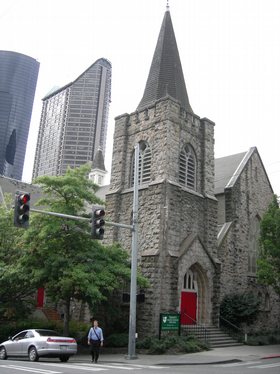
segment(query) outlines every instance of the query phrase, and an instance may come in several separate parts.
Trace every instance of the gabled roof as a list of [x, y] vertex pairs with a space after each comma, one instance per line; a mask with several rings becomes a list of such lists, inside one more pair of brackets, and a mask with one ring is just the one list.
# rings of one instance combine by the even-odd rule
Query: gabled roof
[[220, 158], [215, 159], [215, 195], [219, 194], [224, 193], [225, 188], [229, 188], [233, 187], [235, 183], [238, 179], [245, 167], [247, 163], [254, 153], [257, 153], [266, 175], [267, 179], [272, 191], [273, 191], [268, 177], [265, 168], [259, 155], [258, 151], [256, 147], [252, 147], [246, 152], [240, 153]]
[[169, 95], [180, 102], [183, 108], [192, 113], [193, 112], [189, 102], [188, 96], [176, 41], [170, 14], [169, 9], [165, 13], [161, 27], [157, 43], [145, 88], [143, 97], [137, 108], [138, 112], [153, 104], [157, 100], [161, 99]]
[[241, 152], [243, 153], [240, 153], [224, 157], [215, 159], [215, 194], [223, 193], [225, 187], [228, 183], [234, 174], [243, 159], [246, 154], [246, 152]]

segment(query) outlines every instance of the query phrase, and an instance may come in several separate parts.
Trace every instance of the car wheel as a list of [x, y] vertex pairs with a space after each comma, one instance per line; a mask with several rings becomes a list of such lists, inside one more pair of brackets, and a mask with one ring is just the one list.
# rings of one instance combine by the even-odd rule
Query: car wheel
[[61, 356], [59, 357], [61, 362], [67, 362], [69, 360], [69, 356]]
[[28, 352], [29, 360], [34, 362], [37, 361], [38, 361], [39, 357], [37, 351], [35, 347], [30, 347]]
[[0, 350], [0, 359], [3, 360], [7, 359], [7, 355], [5, 347], [1, 347]]

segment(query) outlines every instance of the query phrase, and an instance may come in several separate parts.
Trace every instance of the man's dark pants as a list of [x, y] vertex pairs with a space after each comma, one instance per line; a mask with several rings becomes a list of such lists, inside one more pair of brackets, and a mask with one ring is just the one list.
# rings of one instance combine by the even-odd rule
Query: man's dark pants
[[91, 345], [91, 349], [92, 361], [97, 362], [98, 358], [99, 358], [100, 346], [100, 341], [98, 340], [92, 340], [90, 341]]

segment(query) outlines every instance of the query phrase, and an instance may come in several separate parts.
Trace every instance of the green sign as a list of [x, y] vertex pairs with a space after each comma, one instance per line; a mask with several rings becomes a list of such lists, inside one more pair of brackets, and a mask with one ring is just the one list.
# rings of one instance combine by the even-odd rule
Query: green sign
[[163, 331], [178, 331], [180, 327], [180, 314], [162, 313], [160, 315], [160, 330]]

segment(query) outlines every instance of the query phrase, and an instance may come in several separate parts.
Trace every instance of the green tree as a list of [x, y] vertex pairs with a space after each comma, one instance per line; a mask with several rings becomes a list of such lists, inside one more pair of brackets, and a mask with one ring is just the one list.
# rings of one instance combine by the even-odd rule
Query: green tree
[[257, 272], [258, 280], [262, 283], [266, 285], [272, 286], [275, 291], [280, 295], [280, 215], [279, 202], [277, 196], [275, 196], [267, 211], [264, 215], [261, 222], [260, 231], [260, 253], [259, 258], [257, 264]]
[[7, 195], [5, 198], [5, 203], [0, 205], [0, 319], [17, 319], [19, 316], [24, 317], [33, 305], [34, 300], [33, 296], [35, 290], [29, 287], [29, 277], [21, 266], [19, 266], [19, 259], [22, 257], [23, 253], [21, 249], [17, 244], [19, 237], [24, 234], [23, 230], [15, 228], [13, 224], [13, 209], [11, 208], [12, 202], [11, 197]]
[[[98, 241], [91, 238], [89, 223], [45, 215], [32, 213], [32, 220], [29, 228], [20, 244], [25, 250], [25, 255], [21, 262], [21, 266], [29, 271], [30, 280], [33, 286], [45, 288], [48, 296], [54, 301], [62, 301], [64, 305], [64, 334], [68, 335], [70, 315], [70, 303], [72, 299], [83, 300], [91, 306], [109, 297], [110, 293], [115, 289], [121, 288], [123, 282], [130, 278], [130, 266], [128, 254], [117, 245], [105, 246]], [[37, 205], [43, 206], [48, 210], [61, 213], [80, 216], [86, 212], [86, 204], [100, 203], [94, 193], [97, 187], [88, 178], [89, 166], [83, 166], [77, 169], [68, 169], [65, 175], [57, 177], [49, 176], [39, 177], [35, 182], [40, 185], [44, 194], [43, 198], [39, 200]]]

